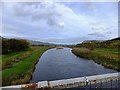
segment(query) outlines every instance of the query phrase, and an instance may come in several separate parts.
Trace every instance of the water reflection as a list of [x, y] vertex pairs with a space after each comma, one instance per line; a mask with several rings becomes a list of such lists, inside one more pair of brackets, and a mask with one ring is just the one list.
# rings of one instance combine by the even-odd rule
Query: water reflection
[[117, 72], [117, 71], [110, 69], [108, 69], [102, 66], [97, 64], [90, 60], [85, 60], [87, 59], [80, 58], [76, 56], [72, 53], [70, 48], [58, 49], [54, 48], [54, 49], [47, 50], [41, 57], [38, 63], [37, 62], [36, 68], [34, 72], [31, 80], [30, 83], [36, 83], [34, 82], [49, 80], [47, 81], [54, 80], [62, 79], [73, 78], [85, 76], [101, 74]]

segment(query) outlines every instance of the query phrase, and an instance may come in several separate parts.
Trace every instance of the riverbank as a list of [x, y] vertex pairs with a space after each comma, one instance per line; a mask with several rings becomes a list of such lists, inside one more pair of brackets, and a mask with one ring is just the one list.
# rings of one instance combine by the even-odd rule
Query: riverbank
[[35, 47], [30, 47], [32, 48], [26, 51], [24, 51], [17, 53], [13, 53], [9, 55], [5, 55], [1, 57], [3, 57], [2, 61], [3, 63], [2, 78], [2, 82], [3, 86], [8, 85], [14, 85], [28, 83], [30, 80], [33, 72], [35, 68], [35, 66], [39, 59], [42, 54], [47, 50], [51, 48], [52, 47], [46, 46], [33, 46]]
[[87, 48], [78, 47], [74, 47], [72, 50], [73, 53], [78, 56], [84, 58], [95, 61], [95, 62], [104, 66], [108, 68], [113, 69], [119, 71], [120, 71], [120, 60], [118, 56], [120, 55], [120, 50], [111, 49], [103, 48], [95, 48], [92, 50], [91, 50]]

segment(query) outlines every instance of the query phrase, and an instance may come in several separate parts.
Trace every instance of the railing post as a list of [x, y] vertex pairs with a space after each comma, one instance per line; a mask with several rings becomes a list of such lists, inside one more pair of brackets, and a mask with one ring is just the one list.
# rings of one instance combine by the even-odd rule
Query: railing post
[[90, 81], [90, 90], [91, 88], [91, 79]]
[[107, 87], [107, 78], [105, 79], [106, 81], [106, 89]]
[[95, 79], [95, 88], [97, 88], [97, 81]]
[[115, 87], [116, 88], [118, 88], [118, 82], [116, 78]]
[[100, 80], [101, 82], [100, 88], [102, 88], [102, 80]]
[[117, 83], [117, 88], [120, 88], [120, 85], [119, 87], [120, 83], [120, 78], [118, 78]]
[[110, 80], [111, 82], [111, 90], [112, 88], [112, 79]]

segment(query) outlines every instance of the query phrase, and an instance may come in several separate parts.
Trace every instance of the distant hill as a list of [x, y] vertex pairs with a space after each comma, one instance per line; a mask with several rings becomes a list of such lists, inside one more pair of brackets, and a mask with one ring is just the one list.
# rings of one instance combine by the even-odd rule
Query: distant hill
[[112, 39], [111, 40], [107, 40], [108, 43], [109, 41], [112, 42], [116, 41], [120, 41], [120, 37]]
[[91, 40], [83, 41], [82, 43], [75, 45], [78, 47], [84, 47], [92, 49], [93, 48], [114, 48], [118, 49], [120, 46], [120, 37], [117, 37], [119, 38], [115, 38], [110, 40]]
[[81, 43], [96, 43], [105, 42], [109, 42], [120, 41], [120, 37], [117, 37], [119, 38], [115, 38], [110, 40], [86, 40]]
[[[55, 45], [55, 44], [44, 42], [37, 41], [25, 39], [23, 39], [29, 42], [30, 44], [35, 45]], [[0, 39], [13, 39], [20, 40], [22, 38], [5, 38], [1, 36], [0, 35]]]
[[87, 43], [98, 42], [96, 43], [101, 42], [111, 42], [116, 41], [120, 41], [120, 37], [117, 38], [116, 38], [109, 40], [86, 40], [81, 43]]
[[102, 42], [106, 40], [86, 40], [81, 43], [87, 43], [98, 42]]
[[30, 40], [26, 40], [33, 45], [56, 45], [52, 43], [43, 42]]
[[57, 44], [45, 42], [38, 41], [25, 39], [21, 38], [5, 38], [1, 36], [0, 35], [0, 39], [14, 39], [18, 40], [22, 39], [27, 41], [32, 45], [52, 45], [59, 46], [63, 46], [63, 44]]

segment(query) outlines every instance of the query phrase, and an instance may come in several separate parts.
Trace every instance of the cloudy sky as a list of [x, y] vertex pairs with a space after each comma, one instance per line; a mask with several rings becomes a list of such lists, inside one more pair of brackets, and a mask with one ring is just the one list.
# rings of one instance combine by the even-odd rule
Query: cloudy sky
[[1, 36], [13, 38], [22, 38], [39, 41], [56, 43], [67, 44], [75, 44], [81, 42], [85, 40], [102, 40], [111, 39], [117, 37], [118, 37], [118, 6], [117, 2], [18, 2], [3, 2], [2, 5], [2, 25], [0, 25], [0, 28], [2, 28], [2, 32], [0, 34]]

